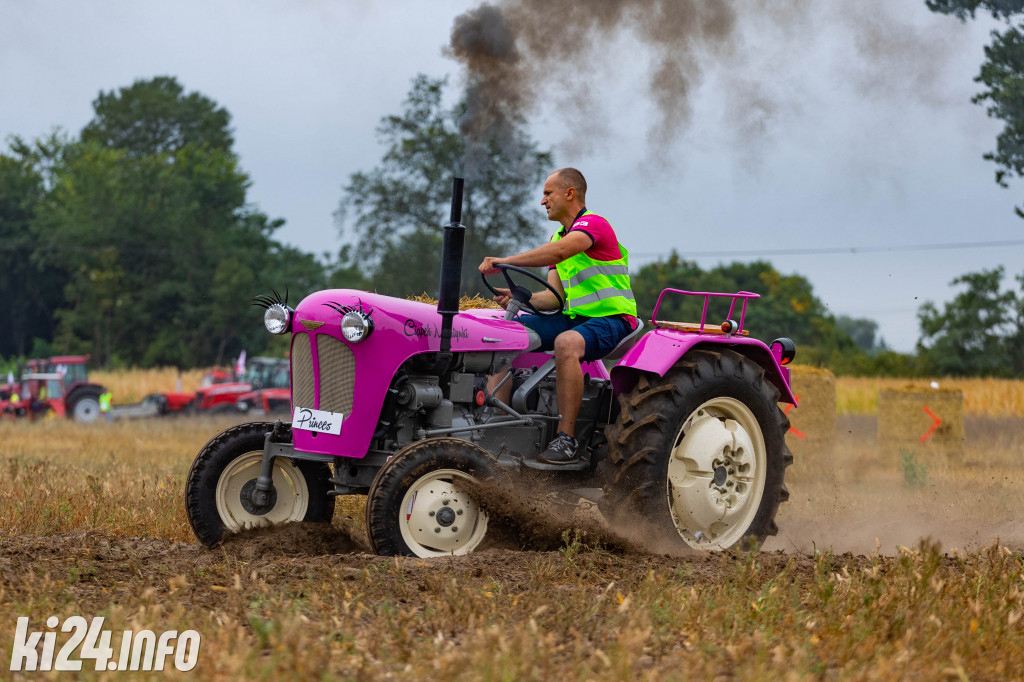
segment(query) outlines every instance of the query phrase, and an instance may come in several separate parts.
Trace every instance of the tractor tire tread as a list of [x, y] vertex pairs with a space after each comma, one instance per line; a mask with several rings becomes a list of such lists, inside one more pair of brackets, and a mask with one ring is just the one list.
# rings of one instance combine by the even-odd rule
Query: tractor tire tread
[[[222, 454], [236, 442], [243, 447], [249, 447], [246, 452], [262, 448], [262, 441], [274, 425], [269, 422], [249, 422], [224, 429], [208, 441], [193, 460], [186, 478], [185, 493], [186, 514], [191, 528], [198, 540], [208, 547], [216, 547], [223, 539], [225, 529], [216, 511], [214, 499], [218, 478], [233, 458]], [[303, 522], [330, 522], [334, 515], [335, 498], [327, 494], [331, 487], [329, 480], [332, 476], [329, 465], [320, 462], [302, 461], [297, 463], [309, 489], [309, 504]], [[259, 448], [243, 445], [250, 440], [258, 442]], [[290, 438], [292, 428], [288, 424], [285, 433]]]
[[662, 376], [651, 374], [641, 375], [631, 393], [620, 396], [621, 411], [617, 422], [608, 428], [609, 454], [605, 474], [606, 502], [601, 506], [613, 523], [639, 523], [675, 543], [683, 543], [676, 532], [662, 490], [666, 483], [668, 457], [675, 445], [672, 441], [688, 414], [683, 414], [688, 394], [703, 394], [718, 385], [742, 395], [742, 402], [756, 404], [764, 418], [758, 418], [765, 439], [768, 459], [763, 500], [743, 541], [759, 541], [778, 532], [774, 519], [780, 504], [790, 498], [784, 482], [784, 471], [794, 460], [784, 440], [790, 422], [776, 403], [781, 392], [766, 378], [762, 367], [733, 349], [695, 349]]
[[[416, 556], [402, 538], [398, 517], [400, 512], [398, 508], [404, 493], [417, 479], [433, 470], [441, 468], [454, 468], [473, 474], [476, 468], [470, 458], [452, 454], [468, 444], [465, 440], [447, 437], [440, 437], [416, 442], [397, 452], [375, 477], [367, 494], [365, 513], [365, 522], [372, 552], [385, 556]], [[490, 458], [490, 453], [473, 445], [478, 454]], [[494, 461], [494, 470], [481, 473], [493, 474], [497, 469]]]

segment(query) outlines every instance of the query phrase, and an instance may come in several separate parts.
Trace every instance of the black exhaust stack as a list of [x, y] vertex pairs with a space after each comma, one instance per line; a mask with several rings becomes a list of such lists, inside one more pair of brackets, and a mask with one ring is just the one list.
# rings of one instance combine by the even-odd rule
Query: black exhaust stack
[[437, 358], [438, 373], [442, 374], [446, 371], [451, 359], [451, 335], [453, 318], [459, 311], [462, 265], [466, 227], [461, 224], [464, 182], [464, 178], [455, 177], [453, 181], [450, 221], [444, 228], [441, 270], [437, 310], [442, 319], [440, 346]]

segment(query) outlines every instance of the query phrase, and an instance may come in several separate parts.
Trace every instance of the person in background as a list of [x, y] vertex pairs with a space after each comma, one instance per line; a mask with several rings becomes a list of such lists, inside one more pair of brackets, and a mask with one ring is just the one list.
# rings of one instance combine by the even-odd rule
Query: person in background
[[30, 409], [32, 414], [33, 419], [43, 411], [45, 405], [48, 397], [47, 387], [45, 381], [41, 381], [39, 385], [38, 393], [34, 400], [32, 400]]
[[19, 405], [21, 398], [17, 391], [17, 387], [13, 388], [8, 400], [9, 400], [5, 408], [6, 411], [17, 417]]
[[108, 390], [99, 395], [99, 404], [100, 410], [108, 423], [112, 421], [112, 416], [111, 412], [112, 404], [112, 392]]

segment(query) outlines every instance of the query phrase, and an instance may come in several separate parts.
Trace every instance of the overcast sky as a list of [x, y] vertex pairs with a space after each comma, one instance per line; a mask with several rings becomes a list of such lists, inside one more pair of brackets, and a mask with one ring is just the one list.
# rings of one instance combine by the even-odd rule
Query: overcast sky
[[[803, 274], [832, 312], [875, 319], [884, 338], [898, 350], [911, 350], [919, 335], [915, 312], [924, 300], [947, 301], [956, 293], [948, 284], [957, 275], [1003, 264], [1009, 277], [1024, 272], [1024, 245], [945, 248], [949, 245], [1024, 240], [1024, 222], [1012, 213], [1021, 188], [1003, 190], [993, 182], [994, 165], [983, 160], [1001, 126], [970, 101], [992, 21], [965, 24], [929, 13], [921, 0], [808, 3], [804, 14], [773, 18], [773, 25], [742, 17], [730, 59], [700, 54], [702, 76], [690, 96], [688, 122], [666, 137], [652, 127], [658, 115], [645, 84], [654, 60], [643, 39], [627, 29], [606, 36], [585, 70], [536, 81], [529, 130], [542, 147], [554, 148], [557, 164], [578, 166], [589, 179], [588, 207], [609, 219], [639, 265], [675, 250], [707, 269], [721, 262], [767, 258], [782, 272]], [[0, 140], [14, 134], [33, 139], [58, 127], [76, 135], [89, 120], [95, 95], [159, 75], [175, 75], [186, 89], [207, 95], [231, 112], [240, 162], [252, 181], [250, 200], [270, 216], [287, 219], [277, 238], [307, 251], [335, 253], [344, 240], [331, 217], [350, 173], [373, 168], [383, 153], [373, 134], [381, 116], [398, 112], [415, 73], [463, 78], [462, 66], [443, 54], [455, 17], [480, 4], [463, 0], [322, 2], [179, 0], [0, 0]], [[568, 78], [577, 84], [570, 96], [561, 85]], [[806, 4], [801, 0], [779, 0], [778, 6]], [[826, 6], [848, 6], [832, 16]]]

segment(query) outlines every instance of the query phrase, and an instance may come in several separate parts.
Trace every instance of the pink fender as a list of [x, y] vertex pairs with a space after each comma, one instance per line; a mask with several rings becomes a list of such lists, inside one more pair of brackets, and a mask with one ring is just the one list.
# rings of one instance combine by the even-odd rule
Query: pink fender
[[797, 404], [791, 390], [789, 369], [780, 365], [778, 359], [764, 343], [756, 339], [740, 336], [729, 337], [663, 329], [655, 329], [640, 338], [612, 369], [610, 375], [617, 394], [630, 391], [635, 384], [640, 371], [649, 372], [662, 376], [688, 352], [695, 347], [725, 346], [744, 355], [764, 368], [767, 379], [780, 390], [780, 402]]

